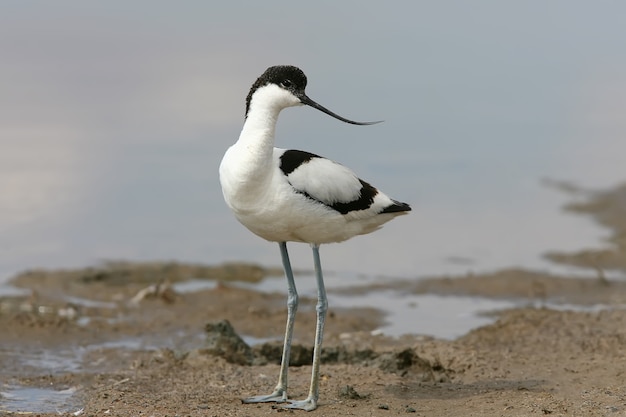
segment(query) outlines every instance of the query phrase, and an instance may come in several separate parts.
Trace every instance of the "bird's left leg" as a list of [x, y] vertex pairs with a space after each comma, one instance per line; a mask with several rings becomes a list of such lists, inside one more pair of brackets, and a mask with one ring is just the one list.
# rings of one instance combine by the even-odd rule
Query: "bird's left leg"
[[298, 296], [287, 250], [286, 242], [279, 243], [283, 266], [288, 285], [288, 295], [287, 310], [288, 314], [284, 342], [279, 379], [277, 385], [271, 394], [255, 396], [242, 399], [242, 403], [279, 402], [287, 402], [288, 370], [295, 317], [298, 306]]
[[328, 304], [323, 277], [319, 253], [319, 245], [315, 244], [311, 244], [313, 254], [316, 277], [318, 298], [316, 306], [317, 319], [312, 368], [312, 374], [309, 393], [306, 399], [299, 401], [290, 401], [290, 404], [283, 406], [287, 408], [302, 409], [307, 411], [311, 411], [317, 408], [317, 403], [319, 396], [319, 383], [320, 375], [319, 370], [325, 320]]

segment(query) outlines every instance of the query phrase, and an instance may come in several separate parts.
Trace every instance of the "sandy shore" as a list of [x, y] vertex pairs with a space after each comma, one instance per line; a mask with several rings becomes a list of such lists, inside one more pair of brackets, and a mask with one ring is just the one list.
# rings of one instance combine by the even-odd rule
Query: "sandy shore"
[[[2, 299], [0, 325], [3, 330], [0, 357], [3, 392], [11, 392], [10, 386], [45, 388], [71, 393], [58, 411], [75, 412], [84, 408], [85, 415], [253, 416], [280, 412], [269, 404], [242, 405], [239, 398], [268, 391], [275, 385], [286, 310], [284, 296], [242, 289], [223, 280], [212, 288], [178, 295], [168, 285], [152, 286], [147, 281], [183, 276], [189, 266], [170, 264], [124, 264], [78, 271], [30, 272], [17, 277], [15, 285], [35, 289], [33, 296]], [[621, 308], [626, 297], [626, 285], [596, 279], [568, 279], [524, 271], [504, 271], [498, 274], [450, 279], [434, 279], [421, 282], [413, 290], [443, 293], [485, 293], [492, 297], [524, 297], [534, 302], [565, 293], [564, 300], [605, 304], [607, 308], [596, 311], [561, 311], [544, 308], [522, 308], [492, 313], [498, 320], [451, 341], [416, 335], [395, 339], [371, 333], [380, 326], [384, 316], [375, 309], [331, 309], [327, 329], [318, 415], [383, 415], [413, 413], [426, 416], [626, 415], [626, 310]], [[291, 370], [291, 396], [305, 397], [309, 378], [310, 346], [314, 328], [313, 300], [305, 299], [296, 326], [294, 358]], [[258, 339], [273, 338], [250, 348], [222, 341], [212, 325], [228, 319], [237, 333]], [[227, 266], [255, 279], [267, 272], [260, 268]], [[41, 361], [32, 361], [36, 356], [48, 357], [54, 372], [47, 372]], [[67, 302], [67, 296], [92, 300], [91, 306]], [[0, 405], [8, 414], [11, 402], [3, 399]], [[37, 415], [58, 415], [54, 409]]]

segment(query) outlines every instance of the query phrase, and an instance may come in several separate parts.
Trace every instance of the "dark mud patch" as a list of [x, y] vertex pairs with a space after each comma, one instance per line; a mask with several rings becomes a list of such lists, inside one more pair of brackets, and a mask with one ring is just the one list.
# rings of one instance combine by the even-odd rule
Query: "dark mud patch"
[[[411, 348], [405, 348], [398, 351], [377, 351], [372, 348], [359, 349], [340, 345], [338, 346], [322, 347], [321, 356], [321, 361], [326, 364], [359, 364], [378, 368], [386, 372], [405, 374], [409, 372], [420, 375], [421, 379], [425, 381], [436, 380], [444, 381], [447, 377], [442, 364], [431, 365], [429, 361], [422, 359]], [[221, 357], [228, 362], [243, 365], [262, 365], [271, 364], [280, 365], [282, 357], [282, 342], [265, 343], [251, 347], [238, 335], [228, 321], [224, 320], [214, 323], [208, 323], [205, 327], [207, 335], [207, 348], [191, 352], [191, 356], [196, 360], [198, 355], [205, 354]], [[311, 365], [313, 358], [313, 347], [309, 345], [294, 344], [291, 348], [290, 366], [298, 367]]]

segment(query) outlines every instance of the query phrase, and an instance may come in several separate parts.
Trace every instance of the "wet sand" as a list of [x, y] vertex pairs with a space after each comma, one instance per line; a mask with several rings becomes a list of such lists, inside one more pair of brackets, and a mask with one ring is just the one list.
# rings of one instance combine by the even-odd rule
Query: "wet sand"
[[[276, 381], [286, 314], [285, 295], [256, 292], [236, 284], [243, 281], [256, 282], [281, 271], [243, 264], [208, 266], [167, 263], [113, 263], [80, 270], [56, 271], [30, 270], [13, 278], [12, 285], [29, 290], [25, 295], [0, 298], [0, 414], [56, 416], [60, 413], [92, 416], [256, 416], [286, 412], [269, 404], [240, 404], [241, 397], [272, 391]], [[363, 294], [389, 288], [412, 293], [479, 296], [488, 298], [520, 300], [529, 307], [489, 312], [495, 321], [451, 341], [415, 334], [392, 339], [377, 332], [385, 320], [384, 313], [376, 308], [342, 309], [330, 306], [324, 345], [319, 407], [313, 414], [323, 416], [349, 415], [362, 416], [414, 415], [425, 416], [614, 416], [626, 414], [626, 282], [607, 279], [603, 271], [622, 270], [626, 186], [609, 191], [590, 194], [582, 207], [614, 232], [605, 250], [615, 254], [615, 258], [582, 264], [590, 274], [585, 278], [553, 275], [517, 268], [482, 274], [388, 282], [345, 290]], [[308, 389], [315, 300], [304, 298], [296, 323], [293, 358], [290, 374], [290, 397], [305, 397]], [[47, 403], [19, 410], [19, 395], [26, 396], [47, 392]], [[174, 285], [201, 278], [211, 285], [193, 292], [176, 291]], [[559, 261], [575, 264], [582, 262], [580, 254], [563, 254]], [[578, 306], [578, 310], [561, 310], [558, 305]]]

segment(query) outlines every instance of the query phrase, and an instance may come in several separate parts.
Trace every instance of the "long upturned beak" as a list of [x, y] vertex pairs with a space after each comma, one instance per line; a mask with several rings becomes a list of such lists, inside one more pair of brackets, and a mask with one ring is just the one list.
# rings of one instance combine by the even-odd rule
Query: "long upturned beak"
[[337, 119], [346, 123], [357, 125], [371, 125], [383, 122], [382, 121], [364, 122], [359, 122], [347, 119], [343, 117], [338, 115], [319, 104], [304, 94], [299, 96], [300, 101], [304, 104], [310, 106], [323, 112]]

